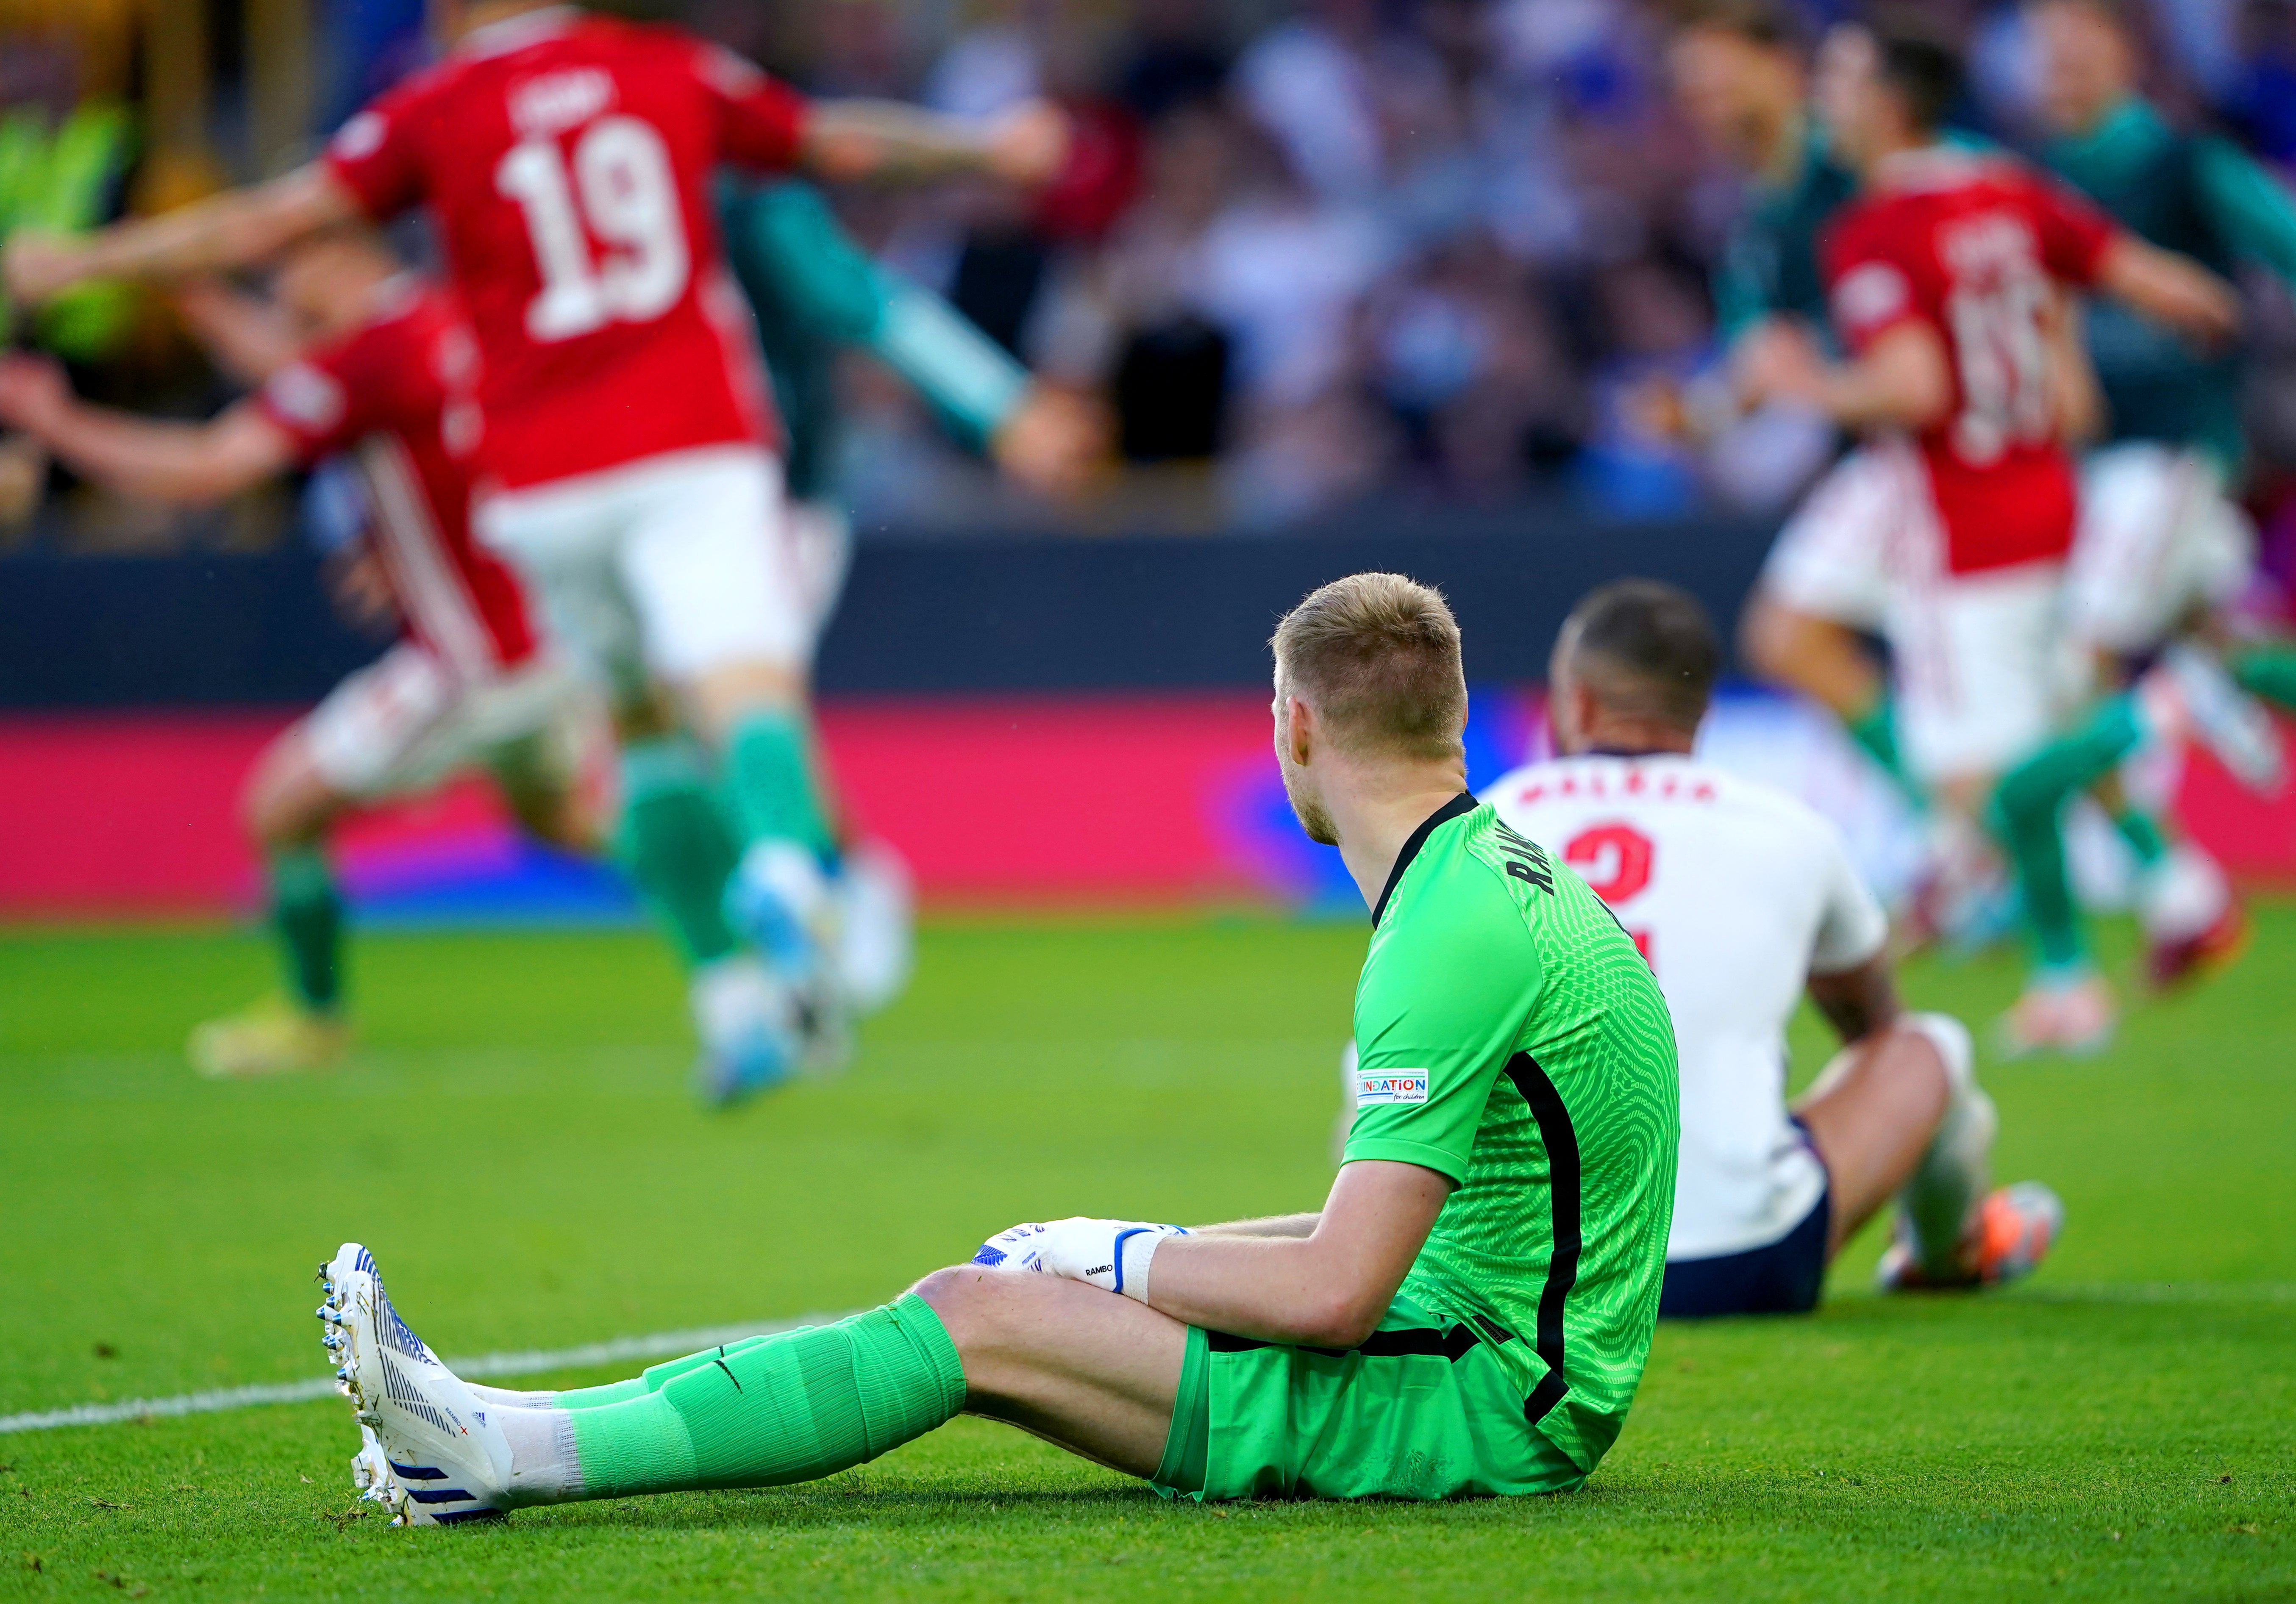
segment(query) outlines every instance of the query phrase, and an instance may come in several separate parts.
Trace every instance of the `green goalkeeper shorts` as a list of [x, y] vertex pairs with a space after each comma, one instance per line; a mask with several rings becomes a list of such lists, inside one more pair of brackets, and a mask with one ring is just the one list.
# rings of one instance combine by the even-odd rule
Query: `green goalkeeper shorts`
[[1172, 1426], [1152, 1484], [1162, 1495], [1218, 1500], [1263, 1497], [1441, 1499], [1462, 1496], [1555, 1493], [1578, 1488], [1587, 1474], [1525, 1419], [1523, 1395], [1492, 1353], [1492, 1343], [1470, 1328], [1398, 1298], [1372, 1339], [1349, 1351], [1283, 1346], [1191, 1328]]

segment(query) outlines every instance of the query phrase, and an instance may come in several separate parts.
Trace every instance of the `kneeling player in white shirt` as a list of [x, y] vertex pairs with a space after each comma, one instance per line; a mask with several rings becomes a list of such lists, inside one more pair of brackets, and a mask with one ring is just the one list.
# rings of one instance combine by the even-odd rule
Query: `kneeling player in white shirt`
[[[1898, 1199], [1895, 1240], [1881, 1267], [1884, 1288], [1991, 1285], [2030, 1272], [2057, 1234], [2062, 1207], [2047, 1188], [2030, 1183], [1987, 1194], [1995, 1109], [1975, 1083], [1968, 1031], [1948, 1016], [1901, 1012], [1886, 951], [1887, 921], [1831, 824], [1794, 798], [1714, 769], [1692, 755], [1721, 657], [1710, 620], [1689, 594], [1654, 581], [1626, 580], [1599, 589], [1579, 603], [1557, 640], [1549, 677], [1558, 759], [1518, 769], [1488, 791], [1502, 822], [1570, 864], [1612, 909], [1654, 970], [1677, 1031], [1683, 1132], [1661, 1315], [1804, 1312], [1816, 1305], [1831, 1256], [1887, 1201]], [[1787, 1105], [1785, 1026], [1805, 989], [1843, 1038], [1843, 1050], [1800, 1102]]]

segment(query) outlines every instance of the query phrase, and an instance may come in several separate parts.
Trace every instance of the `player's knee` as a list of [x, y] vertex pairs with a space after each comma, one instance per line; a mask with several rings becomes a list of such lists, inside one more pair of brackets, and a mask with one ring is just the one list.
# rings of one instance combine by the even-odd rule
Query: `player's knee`
[[249, 837], [262, 847], [275, 849], [303, 845], [316, 834], [318, 822], [313, 818], [299, 787], [264, 776], [248, 789], [242, 800], [242, 822]]
[[1771, 596], [1758, 593], [1748, 603], [1739, 627], [1739, 649], [1750, 668], [1759, 676], [1774, 680], [1787, 676], [1797, 657], [1798, 615]]
[[1104, 1297], [1108, 1295], [1056, 1277], [999, 1271], [969, 1264], [939, 1269], [919, 1281], [910, 1290], [935, 1311], [968, 1367], [968, 1374], [978, 1387], [1015, 1354], [1029, 1350], [1064, 1297], [1080, 1293], [1090, 1298]]
[[1999, 782], [1991, 798], [1991, 807], [2003, 825], [2013, 832], [2055, 826], [2058, 809], [2065, 799], [2065, 787], [2056, 782], [2049, 764], [2042, 757], [2032, 758], [2010, 770]]
[[917, 1282], [910, 1290], [934, 1310], [956, 1339], [960, 1327], [971, 1331], [998, 1320], [1014, 1278], [1005, 1273], [987, 1270], [976, 1264], [948, 1266], [931, 1273]]
[[1777, 665], [1777, 635], [1779, 632], [1778, 602], [1756, 591], [1747, 602], [1744, 613], [1738, 619], [1738, 651], [1756, 675], [1770, 675]]
[[734, 730], [742, 720], [754, 715], [789, 712], [803, 708], [807, 700], [808, 678], [803, 662], [756, 659], [726, 662], [701, 672], [693, 682], [689, 692], [706, 728], [719, 738]]
[[1948, 1098], [1961, 1094], [1975, 1085], [1973, 1042], [1967, 1027], [1958, 1019], [1940, 1012], [1919, 1012], [1904, 1015], [1894, 1027], [1919, 1039], [1931, 1049], [1943, 1075]]

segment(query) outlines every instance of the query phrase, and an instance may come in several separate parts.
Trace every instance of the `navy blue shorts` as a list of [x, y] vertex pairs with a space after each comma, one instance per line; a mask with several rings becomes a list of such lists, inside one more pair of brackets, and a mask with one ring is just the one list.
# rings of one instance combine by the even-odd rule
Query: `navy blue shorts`
[[1665, 1266], [1659, 1314], [1661, 1319], [1767, 1313], [1801, 1313], [1815, 1309], [1820, 1298], [1826, 1268], [1831, 1204], [1830, 1183], [1803, 1219], [1777, 1241], [1742, 1252], [1690, 1260], [1669, 1260]]

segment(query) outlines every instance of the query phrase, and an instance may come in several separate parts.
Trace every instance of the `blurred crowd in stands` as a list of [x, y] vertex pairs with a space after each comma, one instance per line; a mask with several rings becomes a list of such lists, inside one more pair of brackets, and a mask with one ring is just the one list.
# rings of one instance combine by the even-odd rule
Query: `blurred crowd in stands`
[[[1529, 495], [1579, 498], [1603, 514], [1669, 517], [1717, 503], [1760, 514], [1780, 510], [1816, 466], [1822, 438], [1730, 438], [1700, 454], [1654, 434], [1635, 400], [1652, 377], [1688, 375], [1714, 358], [1707, 272], [1740, 201], [1740, 182], [1684, 125], [1665, 81], [1663, 0], [699, 0], [652, 9], [747, 53], [817, 94], [900, 94], [950, 111], [985, 114], [1047, 94], [1075, 110], [1084, 146], [1067, 182], [1032, 198], [981, 185], [837, 197], [849, 223], [886, 261], [939, 290], [1040, 372], [1107, 397], [1126, 466], [1091, 506], [1028, 510], [971, 468], [892, 386], [855, 364], [848, 472], [863, 529], [1039, 520], [1103, 528], [1272, 529], [1367, 498], [1502, 505]], [[2283, 172], [2296, 176], [2296, 4], [2288, 0], [2153, 0], [2157, 95], [2180, 121], [2229, 131]], [[318, 7], [309, 129], [314, 135], [420, 59], [419, 0], [333, 0]], [[121, 93], [132, 78], [47, 47], [103, 4], [0, 0], [0, 98], [50, 127], [82, 96]], [[2016, 6], [1936, 2], [1969, 40], [1972, 86], [1961, 121], [2013, 143], [2030, 136], [2030, 56]], [[116, 310], [115, 348], [66, 353], [114, 376], [93, 388], [171, 409], [211, 403], [215, 383], [166, 339], [158, 314]], [[2296, 315], [2276, 291], [2258, 297], [2257, 430], [2262, 462], [2296, 465]], [[181, 158], [162, 184], [126, 166], [114, 204], [155, 204], [183, 186]], [[233, 123], [230, 49], [217, 45], [216, 126]], [[214, 0], [208, 35], [222, 41], [255, 0]], [[260, 170], [298, 152], [242, 151], [234, 165]], [[1845, 6], [1808, 0], [1813, 34]]]

